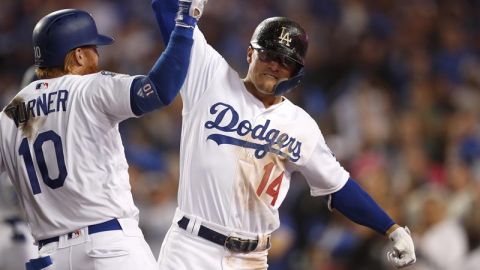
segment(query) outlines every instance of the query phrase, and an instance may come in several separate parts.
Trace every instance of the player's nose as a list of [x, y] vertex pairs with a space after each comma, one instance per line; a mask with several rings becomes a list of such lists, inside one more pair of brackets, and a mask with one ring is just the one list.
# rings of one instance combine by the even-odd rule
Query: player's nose
[[281, 68], [281, 64], [275, 59], [268, 61], [268, 67], [273, 71], [277, 72]]

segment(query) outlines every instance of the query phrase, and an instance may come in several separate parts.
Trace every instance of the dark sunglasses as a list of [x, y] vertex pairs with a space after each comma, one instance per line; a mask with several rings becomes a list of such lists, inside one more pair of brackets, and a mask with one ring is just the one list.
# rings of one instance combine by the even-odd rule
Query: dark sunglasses
[[280, 64], [285, 68], [294, 71], [298, 70], [301, 66], [295, 61], [289, 57], [275, 52], [262, 49], [255, 49], [258, 53], [259, 59], [263, 62], [267, 62], [274, 61]]

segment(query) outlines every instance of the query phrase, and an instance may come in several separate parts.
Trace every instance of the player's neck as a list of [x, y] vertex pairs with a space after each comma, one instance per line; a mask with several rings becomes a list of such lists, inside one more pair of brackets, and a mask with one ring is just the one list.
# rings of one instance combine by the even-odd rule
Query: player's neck
[[68, 74], [75, 75], [85, 75], [92, 74], [98, 72], [98, 68], [95, 66], [74, 66], [76, 67], [71, 67], [73, 68], [69, 70]]
[[267, 94], [263, 93], [256, 89], [256, 88], [253, 83], [247, 80], [244, 80], [244, 84], [248, 92], [250, 92], [250, 93], [264, 104], [265, 108], [269, 108], [271, 106], [279, 103], [283, 101], [282, 97], [273, 95], [271, 94]]

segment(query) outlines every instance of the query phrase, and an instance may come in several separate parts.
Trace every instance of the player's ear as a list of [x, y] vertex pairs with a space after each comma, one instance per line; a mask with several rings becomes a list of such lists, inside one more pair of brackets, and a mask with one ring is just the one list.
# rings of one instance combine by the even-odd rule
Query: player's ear
[[78, 65], [83, 66], [85, 65], [87, 60], [86, 53], [82, 47], [74, 49], [74, 57], [77, 64], [78, 62]]
[[73, 73], [73, 71], [77, 69], [80, 66], [79, 61], [79, 52], [80, 48], [78, 48], [71, 50], [66, 56], [64, 62], [64, 70], [68, 73]]
[[247, 61], [250, 65], [252, 61], [252, 58], [254, 50], [250, 45], [247, 50]]
[[88, 65], [88, 60], [87, 53], [85, 49], [81, 47], [79, 47], [70, 51], [67, 55], [65, 61], [65, 67], [64, 69], [68, 72], [66, 73], [75, 74], [82, 74], [80, 73], [79, 73], [84, 67]]

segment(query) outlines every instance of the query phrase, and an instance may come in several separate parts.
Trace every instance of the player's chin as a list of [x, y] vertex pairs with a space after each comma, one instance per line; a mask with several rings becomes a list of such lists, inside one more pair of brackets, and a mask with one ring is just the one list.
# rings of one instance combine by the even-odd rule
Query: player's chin
[[257, 85], [257, 90], [262, 93], [265, 94], [273, 94], [275, 86], [277, 82], [277, 80], [275, 79], [265, 79], [267, 80], [263, 80], [262, 83], [261, 83]]
[[273, 95], [274, 89], [274, 85], [260, 85], [262, 86], [258, 86], [257, 89], [258, 92], [265, 95]]

